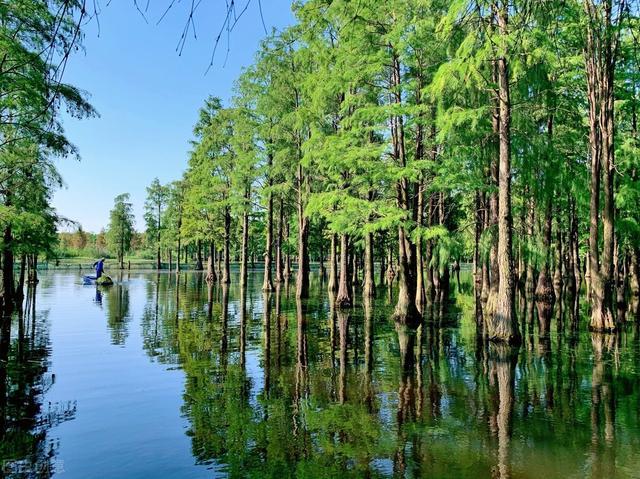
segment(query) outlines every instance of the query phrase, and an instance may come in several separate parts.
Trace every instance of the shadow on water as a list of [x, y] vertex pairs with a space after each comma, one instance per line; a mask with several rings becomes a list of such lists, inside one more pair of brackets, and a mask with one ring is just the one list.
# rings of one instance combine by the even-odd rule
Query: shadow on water
[[[129, 332], [139, 320], [145, 360], [179, 367], [185, 379], [180, 412], [189, 426], [186, 431], [195, 463], [233, 477], [449, 477], [472, 478], [637, 477], [640, 461], [635, 452], [640, 449], [640, 343], [638, 327], [629, 323], [617, 336], [588, 333], [585, 303], [581, 297], [561, 297], [553, 304], [544, 304], [522, 295], [516, 304], [524, 343], [518, 348], [484, 342], [475, 314], [475, 297], [467, 277], [453, 292], [452, 300], [427, 304], [423, 322], [415, 327], [392, 322], [395, 290], [379, 288], [379, 298], [362, 300], [358, 290], [354, 307], [337, 309], [319, 278], [312, 278], [310, 300], [298, 300], [290, 283], [276, 283], [273, 292], [261, 292], [261, 274], [250, 275], [248, 285], [207, 283], [201, 273], [163, 274], [152, 273], [121, 281], [102, 293], [105, 321], [113, 345], [138, 340]], [[37, 461], [55, 458], [47, 430], [58, 421], [74, 416], [76, 410], [61, 411], [57, 419], [43, 424], [42, 398], [52, 377], [48, 372], [47, 317], [27, 310], [12, 320], [17, 335], [3, 331], [1, 348], [2, 370], [2, 458]], [[16, 398], [18, 390], [29, 391], [28, 397]], [[138, 283], [143, 295], [132, 292]], [[30, 442], [41, 447], [22, 447]], [[139, 297], [145, 304], [133, 304]]]

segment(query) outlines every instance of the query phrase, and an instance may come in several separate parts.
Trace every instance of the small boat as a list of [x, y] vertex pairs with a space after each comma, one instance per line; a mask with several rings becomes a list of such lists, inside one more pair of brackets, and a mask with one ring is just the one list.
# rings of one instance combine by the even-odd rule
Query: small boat
[[101, 277], [96, 279], [96, 276], [83, 276], [83, 284], [86, 285], [93, 285], [93, 284], [101, 286], [109, 286], [114, 284], [114, 281], [107, 275], [102, 275]]

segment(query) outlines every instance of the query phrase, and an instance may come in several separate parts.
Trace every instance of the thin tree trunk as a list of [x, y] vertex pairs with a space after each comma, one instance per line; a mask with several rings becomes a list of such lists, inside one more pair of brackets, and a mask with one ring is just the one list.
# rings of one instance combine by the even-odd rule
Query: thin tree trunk
[[26, 267], [27, 254], [22, 254], [20, 264], [20, 272], [18, 284], [15, 295], [16, 302], [21, 303], [24, 298], [24, 290]]
[[337, 269], [337, 235], [332, 232], [331, 239], [329, 267], [328, 291], [333, 292], [337, 291], [338, 287], [337, 276], [338, 276]]
[[[240, 282], [240, 286], [244, 288], [247, 283], [248, 250], [249, 221], [249, 215], [246, 209], [243, 211], [242, 224], [242, 230], [241, 263]], [[248, 201], [249, 192], [247, 192], [244, 198]]]
[[475, 216], [474, 239], [473, 266], [474, 295], [475, 299], [475, 314], [476, 324], [481, 327], [483, 326], [482, 305], [482, 271], [480, 249], [480, 243], [483, 226], [482, 202], [481, 193], [478, 189], [475, 194]]
[[203, 264], [202, 245], [202, 241], [198, 239], [197, 244], [197, 253], [196, 270], [198, 271], [202, 271], [203, 269]]
[[571, 230], [570, 232], [571, 238], [570, 242], [572, 259], [573, 269], [572, 273], [574, 278], [575, 286], [574, 290], [576, 293], [580, 290], [582, 279], [579, 245], [578, 220], [576, 210], [575, 198], [572, 195], [571, 208]]
[[221, 263], [222, 261], [222, 250], [215, 249], [215, 253], [216, 267], [217, 276], [216, 280], [221, 282], [222, 278], [222, 274], [223, 275]]
[[2, 288], [0, 288], [6, 309], [10, 310], [14, 295], [14, 258], [12, 249], [13, 247], [13, 239], [11, 226], [7, 225], [4, 230], [3, 240], [2, 261]]
[[273, 161], [272, 155], [268, 153], [268, 162], [267, 166], [268, 170], [268, 184], [269, 188], [267, 202], [267, 216], [264, 261], [263, 291], [273, 291], [272, 272], [272, 259], [273, 227], [273, 194], [271, 190], [273, 183], [271, 172]]
[[369, 232], [365, 234], [365, 249], [364, 254], [365, 258], [364, 275], [363, 296], [367, 298], [375, 297], [376, 292], [375, 290], [374, 267], [374, 258], [373, 233]]
[[[291, 275], [291, 260], [289, 251], [287, 251], [284, 258], [284, 266], [283, 275], [286, 281], [288, 281]], [[288, 245], [290, 237], [290, 230], [289, 223], [286, 223], [285, 228], [285, 237]]]
[[230, 283], [230, 239], [231, 217], [230, 212], [228, 206], [224, 213], [224, 241], [223, 245], [224, 253], [223, 263], [224, 267], [222, 275], [222, 283], [226, 284]]
[[304, 209], [304, 191], [307, 187], [308, 181], [306, 177], [303, 173], [302, 165], [298, 165], [298, 268], [296, 282], [296, 298], [308, 298], [309, 294], [309, 251], [308, 247], [309, 225], [309, 219], [305, 216]]
[[351, 306], [352, 301], [348, 278], [349, 274], [349, 244], [348, 235], [342, 234], [340, 238], [341, 243], [340, 250], [340, 271], [338, 291], [336, 298], [336, 306], [339, 308]]
[[545, 221], [544, 219], [543, 238], [544, 260], [539, 274], [535, 297], [537, 301], [543, 301], [550, 303], [555, 300], [555, 296], [553, 288], [550, 265], [551, 261], [551, 246], [552, 230], [553, 210], [552, 195], [550, 192], [546, 202]]
[[533, 246], [534, 233], [535, 211], [535, 201], [532, 197], [529, 201], [527, 221], [527, 238], [528, 252], [526, 260], [525, 294], [529, 297], [534, 293], [536, 280], [535, 279], [535, 272], [533, 259], [531, 253]]
[[319, 275], [321, 279], [324, 279], [326, 275], [326, 271], [324, 263], [324, 245], [323, 228], [320, 229], [319, 250]]
[[210, 242], [209, 250], [209, 254], [207, 264], [207, 269], [206, 282], [211, 283], [217, 281], [216, 273], [215, 268], [215, 247], [214, 242]]
[[[416, 260], [417, 264], [416, 269], [416, 307], [421, 314], [423, 311], [426, 301], [424, 274], [424, 261], [422, 247], [422, 240], [419, 236], [416, 241]], [[417, 211], [417, 223], [418, 227], [423, 227], [424, 199], [424, 180], [419, 183], [418, 188]]]
[[563, 237], [562, 231], [559, 219], [561, 215], [557, 214], [556, 217], [556, 256], [554, 276], [553, 281], [553, 285], [556, 298], [560, 299], [563, 285], [563, 260], [564, 256]]
[[284, 203], [281, 197], [279, 208], [279, 217], [277, 237], [276, 256], [276, 267], [275, 280], [277, 283], [281, 283], [284, 281], [283, 272], [283, 258], [282, 251], [283, 235], [284, 213]]
[[634, 245], [631, 249], [630, 266], [630, 288], [632, 296], [636, 297], [636, 298], [640, 297], [640, 247]]
[[380, 266], [379, 275], [379, 284], [384, 286], [385, 280], [386, 263], [385, 260], [386, 256], [385, 249], [385, 243], [384, 245], [385, 240], [384, 236], [380, 236], [379, 247]]

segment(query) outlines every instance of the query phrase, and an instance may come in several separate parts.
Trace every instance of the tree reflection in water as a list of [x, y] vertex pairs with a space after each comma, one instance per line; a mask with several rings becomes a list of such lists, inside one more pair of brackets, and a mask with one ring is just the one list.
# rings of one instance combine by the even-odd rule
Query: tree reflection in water
[[1, 316], [0, 326], [0, 477], [30, 477], [47, 478], [64, 469], [63, 462], [57, 459], [59, 442], [50, 433], [51, 429], [61, 423], [74, 418], [76, 413], [76, 405], [74, 401], [66, 403], [48, 403], [45, 408], [44, 396], [55, 382], [55, 375], [49, 372], [50, 347], [47, 315], [36, 310], [36, 285], [30, 285], [24, 303], [10, 314]]
[[455, 304], [444, 301], [426, 304], [424, 322], [413, 327], [390, 321], [393, 304], [387, 305], [388, 298], [359, 300], [349, 309], [337, 309], [319, 281], [313, 282], [310, 300], [296, 300], [288, 284], [275, 283], [275, 291], [262, 293], [259, 275], [250, 276], [246, 290], [232, 284], [208, 284], [184, 273], [179, 280], [165, 275], [150, 278], [143, 322], [144, 345], [157, 360], [180, 364], [186, 376], [183, 411], [190, 424], [188, 433], [197, 462], [226, 471], [232, 477], [256, 476], [299, 477], [561, 477], [586, 471], [593, 477], [626, 477], [619, 471], [634, 470], [634, 447], [640, 447], [640, 419], [637, 414], [640, 383], [635, 367], [639, 357], [635, 327], [616, 336], [587, 334], [580, 299], [564, 293], [554, 305], [537, 303], [525, 295], [517, 301], [524, 344], [518, 349], [484, 342], [482, 324], [476, 321], [474, 289], [463, 286]]

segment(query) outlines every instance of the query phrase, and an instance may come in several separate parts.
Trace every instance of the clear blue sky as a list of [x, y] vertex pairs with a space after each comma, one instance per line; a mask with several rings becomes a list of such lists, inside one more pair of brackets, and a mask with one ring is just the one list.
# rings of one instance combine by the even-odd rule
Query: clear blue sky
[[[233, 84], [244, 66], [251, 65], [260, 41], [265, 37], [260, 17], [257, 0], [253, 0], [231, 34], [229, 54], [225, 66], [226, 39], [219, 45], [213, 68], [205, 75], [213, 50], [214, 41], [222, 23], [225, 8], [223, 0], [203, 0], [195, 17], [197, 39], [190, 37], [180, 57], [175, 50], [187, 17], [187, 2], [176, 3], [160, 24], [155, 24], [171, 0], [152, 0], [147, 14], [148, 24], [136, 10], [132, 0], [112, 0], [111, 4], [103, 9], [100, 16], [100, 33], [94, 21], [85, 28], [84, 52], [79, 52], [71, 58], [65, 74], [65, 80], [89, 92], [91, 101], [102, 117], [88, 120], [63, 119], [67, 137], [79, 148], [81, 162], [69, 158], [60, 160], [58, 165], [66, 186], [55, 194], [53, 204], [59, 214], [80, 223], [85, 230], [96, 232], [106, 226], [115, 195], [130, 192], [136, 215], [136, 229], [144, 229], [142, 214], [146, 186], [156, 177], [163, 183], [178, 179], [186, 165], [193, 125], [197, 118], [198, 110], [208, 95], [220, 96], [226, 102], [231, 96]], [[281, 29], [293, 22], [289, 0], [262, 0], [266, 29]]]

